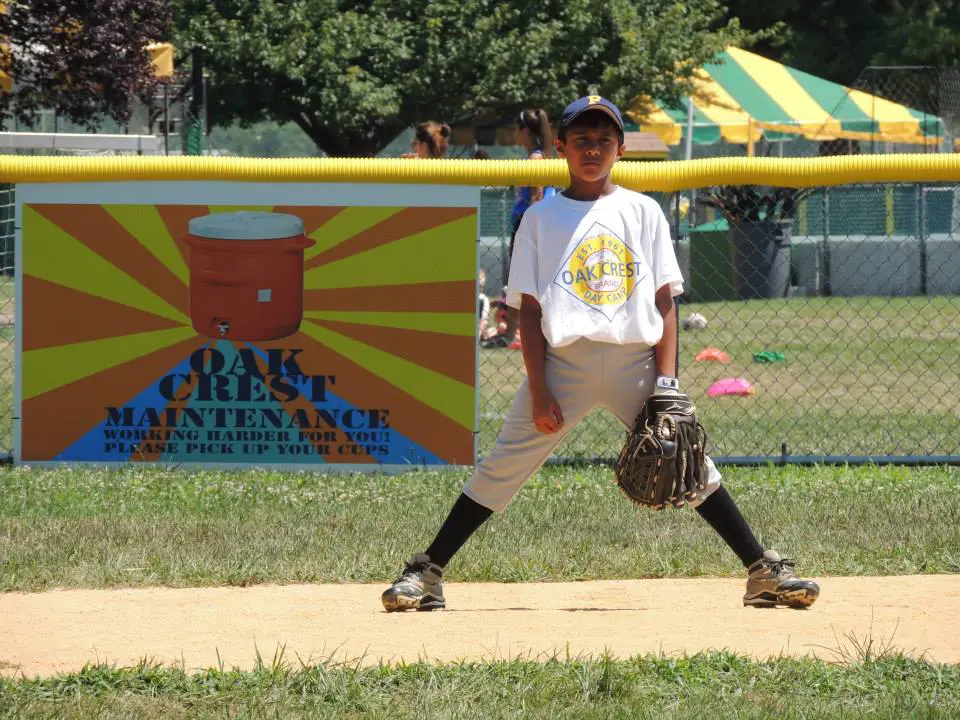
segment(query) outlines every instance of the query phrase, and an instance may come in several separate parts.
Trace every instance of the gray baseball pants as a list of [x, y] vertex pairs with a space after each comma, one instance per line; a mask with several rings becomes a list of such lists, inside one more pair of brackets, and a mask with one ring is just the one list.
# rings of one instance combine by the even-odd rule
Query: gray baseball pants
[[[462, 491], [475, 502], [497, 512], [503, 511], [526, 481], [539, 469], [570, 430], [597, 406], [611, 411], [628, 430], [653, 389], [657, 374], [653, 349], [634, 344], [621, 345], [581, 339], [560, 348], [548, 347], [545, 362], [545, 381], [562, 409], [565, 423], [556, 434], [543, 434], [534, 427], [531, 401], [527, 380], [522, 384], [513, 402], [493, 450], [478, 464], [472, 477]], [[720, 485], [721, 475], [708, 456], [708, 484], [691, 506], [699, 505]]]

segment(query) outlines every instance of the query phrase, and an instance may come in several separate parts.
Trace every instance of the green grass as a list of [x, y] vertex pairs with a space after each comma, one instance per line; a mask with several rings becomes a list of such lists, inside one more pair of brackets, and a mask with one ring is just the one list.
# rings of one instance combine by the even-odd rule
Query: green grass
[[[960, 423], [960, 297], [881, 298], [841, 297], [690, 304], [682, 306], [681, 317], [696, 311], [709, 319], [705, 330], [681, 332], [681, 376], [683, 388], [694, 398], [716, 455], [780, 456], [782, 442], [793, 455], [955, 455]], [[481, 350], [480, 443], [482, 453], [491, 448], [508, 407], [524, 376], [521, 352], [507, 350]], [[573, 430], [557, 451], [562, 456], [615, 457], [623, 440], [622, 428], [612, 416], [598, 411]], [[708, 398], [705, 391], [714, 381], [727, 376], [748, 378], [758, 390], [753, 397]], [[694, 362], [695, 354], [710, 345], [726, 351], [734, 358], [730, 364]], [[785, 353], [786, 363], [763, 365], [752, 362], [753, 352], [776, 349]]]
[[888, 651], [880, 657], [859, 658], [849, 664], [784, 658], [759, 663], [726, 653], [699, 654], [691, 657], [640, 657], [620, 661], [607, 658], [555, 658], [540, 662], [529, 661], [364, 667], [356, 665], [295, 665], [280, 661], [262, 663], [249, 672], [219, 668], [193, 674], [144, 663], [128, 670], [92, 665], [78, 673], [45, 679], [0, 681], [0, 718], [200, 718], [227, 717], [312, 718], [316, 717], [413, 719], [458, 718], [700, 718], [952, 718], [960, 714], [960, 667], [923, 662]]
[[[76, 673], [46, 678], [0, 679], [0, 718], [315, 718], [686, 718], [950, 718], [960, 716], [960, 668], [902, 654], [888, 642], [848, 635], [826, 650], [826, 661], [780, 657], [758, 662], [722, 651], [685, 657], [552, 657], [482, 663], [418, 664], [364, 667], [362, 662], [305, 664], [279, 654], [248, 671], [219, 667], [191, 674], [145, 661], [136, 667], [89, 666]], [[206, 585], [309, 581], [386, 581], [394, 576], [403, 557], [427, 541], [457, 495], [465, 474], [416, 472], [398, 476], [260, 472], [188, 473], [148, 466], [115, 471], [78, 469], [0, 471], [0, 590], [147, 585]], [[914, 572], [960, 572], [960, 468], [726, 468], [727, 484], [766, 542], [800, 558], [802, 571], [811, 574], [880, 574]], [[739, 564], [693, 511], [655, 513], [634, 508], [614, 489], [609, 468], [549, 468], [530, 481], [507, 512], [488, 521], [450, 566], [450, 579], [518, 581], [657, 576], [741, 575]]]
[[[40, 590], [53, 587], [190, 586], [263, 583], [384, 581], [392, 579], [405, 558], [427, 545], [458, 494], [466, 473], [413, 472], [399, 476], [261, 472], [199, 473], [136, 467], [118, 471], [81, 469], [35, 470], [17, 469], [0, 471], [0, 590]], [[726, 483], [764, 543], [798, 559], [801, 574], [838, 575], [960, 572], [960, 468], [864, 467], [725, 468]], [[653, 512], [633, 507], [616, 489], [610, 468], [548, 468], [529, 482], [506, 512], [487, 521], [448, 568], [451, 580], [518, 581], [685, 576], [741, 576], [743, 571], [736, 559], [695, 512], [688, 509]]]

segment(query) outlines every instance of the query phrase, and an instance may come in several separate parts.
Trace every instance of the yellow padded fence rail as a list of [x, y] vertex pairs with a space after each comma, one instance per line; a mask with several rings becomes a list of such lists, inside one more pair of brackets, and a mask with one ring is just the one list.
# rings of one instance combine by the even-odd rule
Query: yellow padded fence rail
[[[541, 161], [362, 159], [275, 159], [183, 157], [31, 157], [4, 156], [0, 158], [0, 183], [180, 181], [319, 182], [439, 184], [506, 186], [515, 185], [567, 185], [568, 175], [564, 160]], [[822, 158], [730, 158], [654, 163], [619, 162], [614, 169], [614, 181], [621, 185], [642, 191], [672, 191], [717, 185], [760, 185], [802, 187], [884, 182], [960, 182], [960, 154], [903, 154]]]

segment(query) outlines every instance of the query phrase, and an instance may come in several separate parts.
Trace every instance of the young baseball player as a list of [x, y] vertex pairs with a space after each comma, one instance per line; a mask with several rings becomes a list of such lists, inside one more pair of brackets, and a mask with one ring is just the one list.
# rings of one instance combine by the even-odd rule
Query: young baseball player
[[[429, 548], [411, 558], [398, 580], [381, 595], [386, 611], [445, 608], [442, 586], [443, 568], [478, 527], [495, 511], [503, 511], [519, 489], [544, 462], [568, 431], [598, 405], [611, 411], [629, 429], [651, 392], [680, 390], [675, 376], [677, 331], [674, 297], [682, 292], [682, 280], [665, 216], [657, 203], [647, 196], [613, 185], [610, 176], [613, 165], [624, 153], [623, 120], [617, 106], [597, 95], [576, 100], [566, 108], [559, 122], [557, 148], [568, 164], [571, 183], [565, 192], [535, 204], [525, 213], [517, 233], [508, 284], [508, 304], [519, 308], [527, 379], [518, 392], [493, 451], [479, 463]], [[792, 562], [761, 546], [725, 488], [713, 462], [707, 458], [707, 484], [691, 504], [735, 552], [749, 572], [744, 605], [807, 607], [820, 593], [816, 583], [795, 576]]]

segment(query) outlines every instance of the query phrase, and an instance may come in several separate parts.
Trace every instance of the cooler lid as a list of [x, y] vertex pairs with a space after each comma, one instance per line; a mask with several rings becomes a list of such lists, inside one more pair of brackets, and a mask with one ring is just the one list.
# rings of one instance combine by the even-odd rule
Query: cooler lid
[[189, 220], [189, 233], [195, 237], [230, 240], [269, 240], [289, 238], [302, 235], [304, 231], [303, 220], [295, 215], [257, 211], [239, 211], [237, 212], [215, 213]]

